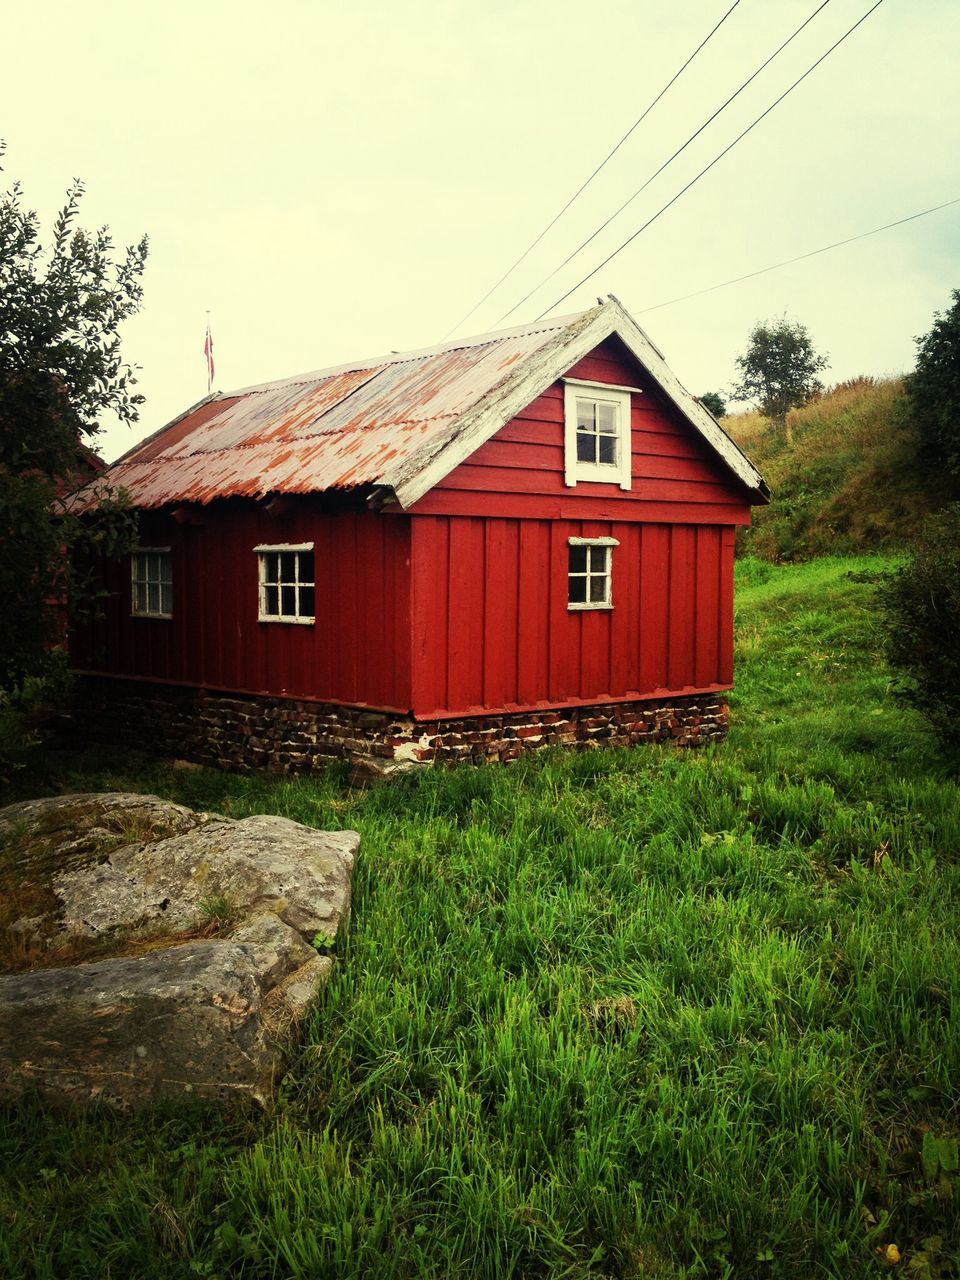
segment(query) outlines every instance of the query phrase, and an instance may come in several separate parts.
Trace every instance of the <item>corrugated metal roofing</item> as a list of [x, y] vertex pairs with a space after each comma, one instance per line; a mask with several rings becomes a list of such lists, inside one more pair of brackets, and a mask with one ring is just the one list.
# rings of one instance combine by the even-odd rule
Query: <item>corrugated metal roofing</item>
[[566, 357], [613, 332], [620, 333], [695, 428], [748, 486], [762, 493], [762, 478], [706, 412], [673, 378], [656, 349], [614, 298], [589, 311], [428, 349], [340, 366], [207, 398], [130, 451], [73, 498], [74, 510], [95, 506], [100, 483], [126, 491], [134, 507], [149, 508], [238, 496], [260, 498], [272, 493], [307, 493], [375, 486], [392, 489], [406, 506], [520, 408], [517, 397], [530, 399], [563, 372]]
[[261, 497], [275, 492], [300, 493], [346, 489], [389, 482], [388, 473], [474, 405], [528, 357], [577, 317], [565, 317], [530, 328], [483, 336], [443, 348], [391, 356], [217, 395], [191, 410], [130, 451], [109, 469], [108, 484], [126, 490], [135, 507], [152, 508], [175, 502], [205, 503], [229, 496]]

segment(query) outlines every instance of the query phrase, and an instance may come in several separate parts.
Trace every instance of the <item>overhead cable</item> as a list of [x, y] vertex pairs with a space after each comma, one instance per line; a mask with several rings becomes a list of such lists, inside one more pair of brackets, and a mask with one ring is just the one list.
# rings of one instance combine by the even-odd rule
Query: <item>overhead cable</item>
[[500, 323], [514, 313], [577, 256], [653, 182], [750, 84], [806, 27], [826, 6], [831, 0], [823, 0], [819, 5], [751, 74], [695, 131], [645, 180], [643, 184], [543, 279], [500, 318]]
[[570, 198], [509, 268], [488, 290], [478, 302], [453, 326], [444, 339], [457, 331], [512, 274], [586, 189], [618, 151], [725, 22], [742, 1], [735, 0], [728, 9], [681, 66], [653, 99], [625, 133]]
[[644, 314], [689, 300], [739, 283], [857, 241], [926, 216], [953, 205], [960, 203], [960, 196], [938, 205], [886, 224], [785, 260], [688, 294], [637, 310], [633, 314]]
[[689, 190], [765, 118], [882, 4], [883, 0], [877, 1], [822, 55], [745, 129], [674, 196], [601, 262], [536, 317], [539, 321], [606, 266]]

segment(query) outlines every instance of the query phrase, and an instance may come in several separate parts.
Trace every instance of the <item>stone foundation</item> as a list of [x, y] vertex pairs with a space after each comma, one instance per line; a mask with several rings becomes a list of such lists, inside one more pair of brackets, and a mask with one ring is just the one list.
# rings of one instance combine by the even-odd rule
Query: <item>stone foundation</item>
[[357, 778], [382, 775], [423, 763], [467, 761], [512, 761], [527, 752], [550, 746], [584, 749], [672, 741], [683, 746], [698, 746], [726, 736], [729, 712], [722, 696], [716, 694], [473, 716], [422, 723], [402, 715], [310, 701], [231, 694], [103, 677], [85, 676], [78, 679], [77, 711], [81, 726], [91, 738], [148, 748], [160, 754], [239, 771], [266, 769], [284, 772], [304, 771], [338, 758], [352, 760]]

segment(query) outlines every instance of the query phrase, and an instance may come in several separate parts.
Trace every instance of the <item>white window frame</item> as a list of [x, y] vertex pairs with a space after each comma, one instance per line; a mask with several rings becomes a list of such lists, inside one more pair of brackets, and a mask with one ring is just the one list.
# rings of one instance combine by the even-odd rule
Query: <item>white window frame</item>
[[[173, 580], [172, 549], [169, 545], [165, 547], [136, 547], [130, 554], [131, 582], [131, 617], [153, 619], [173, 619]], [[158, 587], [159, 603], [163, 604], [164, 588], [169, 589], [170, 610], [151, 610], [138, 608], [138, 590], [140, 586], [148, 587], [153, 586]], [[159, 565], [159, 577], [153, 578], [146, 572], [147, 566], [143, 564], [144, 574], [138, 574], [138, 559], [152, 555], [166, 558]], [[165, 565], [169, 576], [165, 577], [162, 572]]]
[[295, 586], [296, 607], [299, 608], [301, 585], [310, 585], [315, 593], [316, 589], [316, 565], [314, 559], [314, 577], [312, 583], [300, 582], [299, 575], [299, 559], [296, 565], [296, 577], [293, 583], [277, 582], [268, 582], [266, 575], [267, 558], [269, 554], [314, 552], [314, 542], [307, 542], [295, 544], [260, 544], [252, 548], [257, 555], [258, 567], [258, 621], [268, 623], [279, 623], [299, 625], [314, 625], [316, 601], [314, 593], [314, 614], [271, 614], [266, 612], [266, 587], [275, 585], [278, 589], [278, 607], [281, 606], [282, 596], [279, 591], [282, 586]]
[[584, 573], [572, 573], [569, 568], [569, 555], [567, 569], [568, 611], [588, 611], [605, 610], [609, 611], [613, 609], [612, 589], [613, 563], [613, 548], [620, 545], [619, 540], [611, 537], [569, 537], [567, 547], [600, 547], [606, 549], [605, 566], [606, 593], [603, 601], [591, 601], [587, 599], [581, 602], [574, 602], [569, 599], [569, 584], [572, 577], [584, 578], [586, 585], [585, 595], [589, 596], [589, 585], [591, 578], [602, 576], [592, 572], [590, 567], [591, 557], [587, 553], [587, 567]]
[[[582, 482], [614, 483], [624, 490], [630, 490], [632, 475], [631, 442], [631, 396], [640, 393], [640, 389], [571, 379], [564, 379], [565, 448], [565, 484], [571, 488]], [[579, 461], [577, 455], [578, 399], [613, 405], [616, 419], [616, 461], [612, 463], [592, 463]]]

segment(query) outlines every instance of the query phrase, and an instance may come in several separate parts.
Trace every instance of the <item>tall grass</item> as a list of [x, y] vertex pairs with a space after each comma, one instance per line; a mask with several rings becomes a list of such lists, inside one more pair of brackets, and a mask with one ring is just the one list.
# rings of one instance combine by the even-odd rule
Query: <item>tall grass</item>
[[769, 507], [755, 509], [753, 526], [740, 534], [741, 551], [774, 560], [798, 560], [831, 553], [858, 553], [878, 548], [902, 548], [914, 537], [924, 516], [948, 498], [942, 478], [931, 473], [918, 457], [918, 440], [901, 379], [859, 378], [837, 386], [786, 416], [793, 442], [788, 446], [784, 431], [757, 413], [727, 416], [723, 425], [764, 474], [774, 496]]
[[960, 1185], [951, 1164], [958, 1134], [960, 962], [960, 791], [919, 720], [889, 701], [867, 584], [847, 575], [881, 566], [881, 558], [833, 559], [787, 569], [749, 560], [738, 566], [738, 683], [730, 741], [701, 753], [649, 750], [548, 756], [507, 767], [440, 769], [358, 794], [337, 779], [246, 779], [113, 757], [66, 761], [48, 781], [62, 786], [136, 786], [238, 816], [259, 810], [362, 831], [354, 916], [334, 974], [272, 1113], [264, 1118], [151, 1112], [133, 1120], [93, 1114], [67, 1123], [30, 1105], [8, 1110], [1, 1124], [0, 1266], [8, 1276], [493, 1277], [877, 1276], [892, 1245], [909, 1275], [955, 1275], [960, 1247]]

